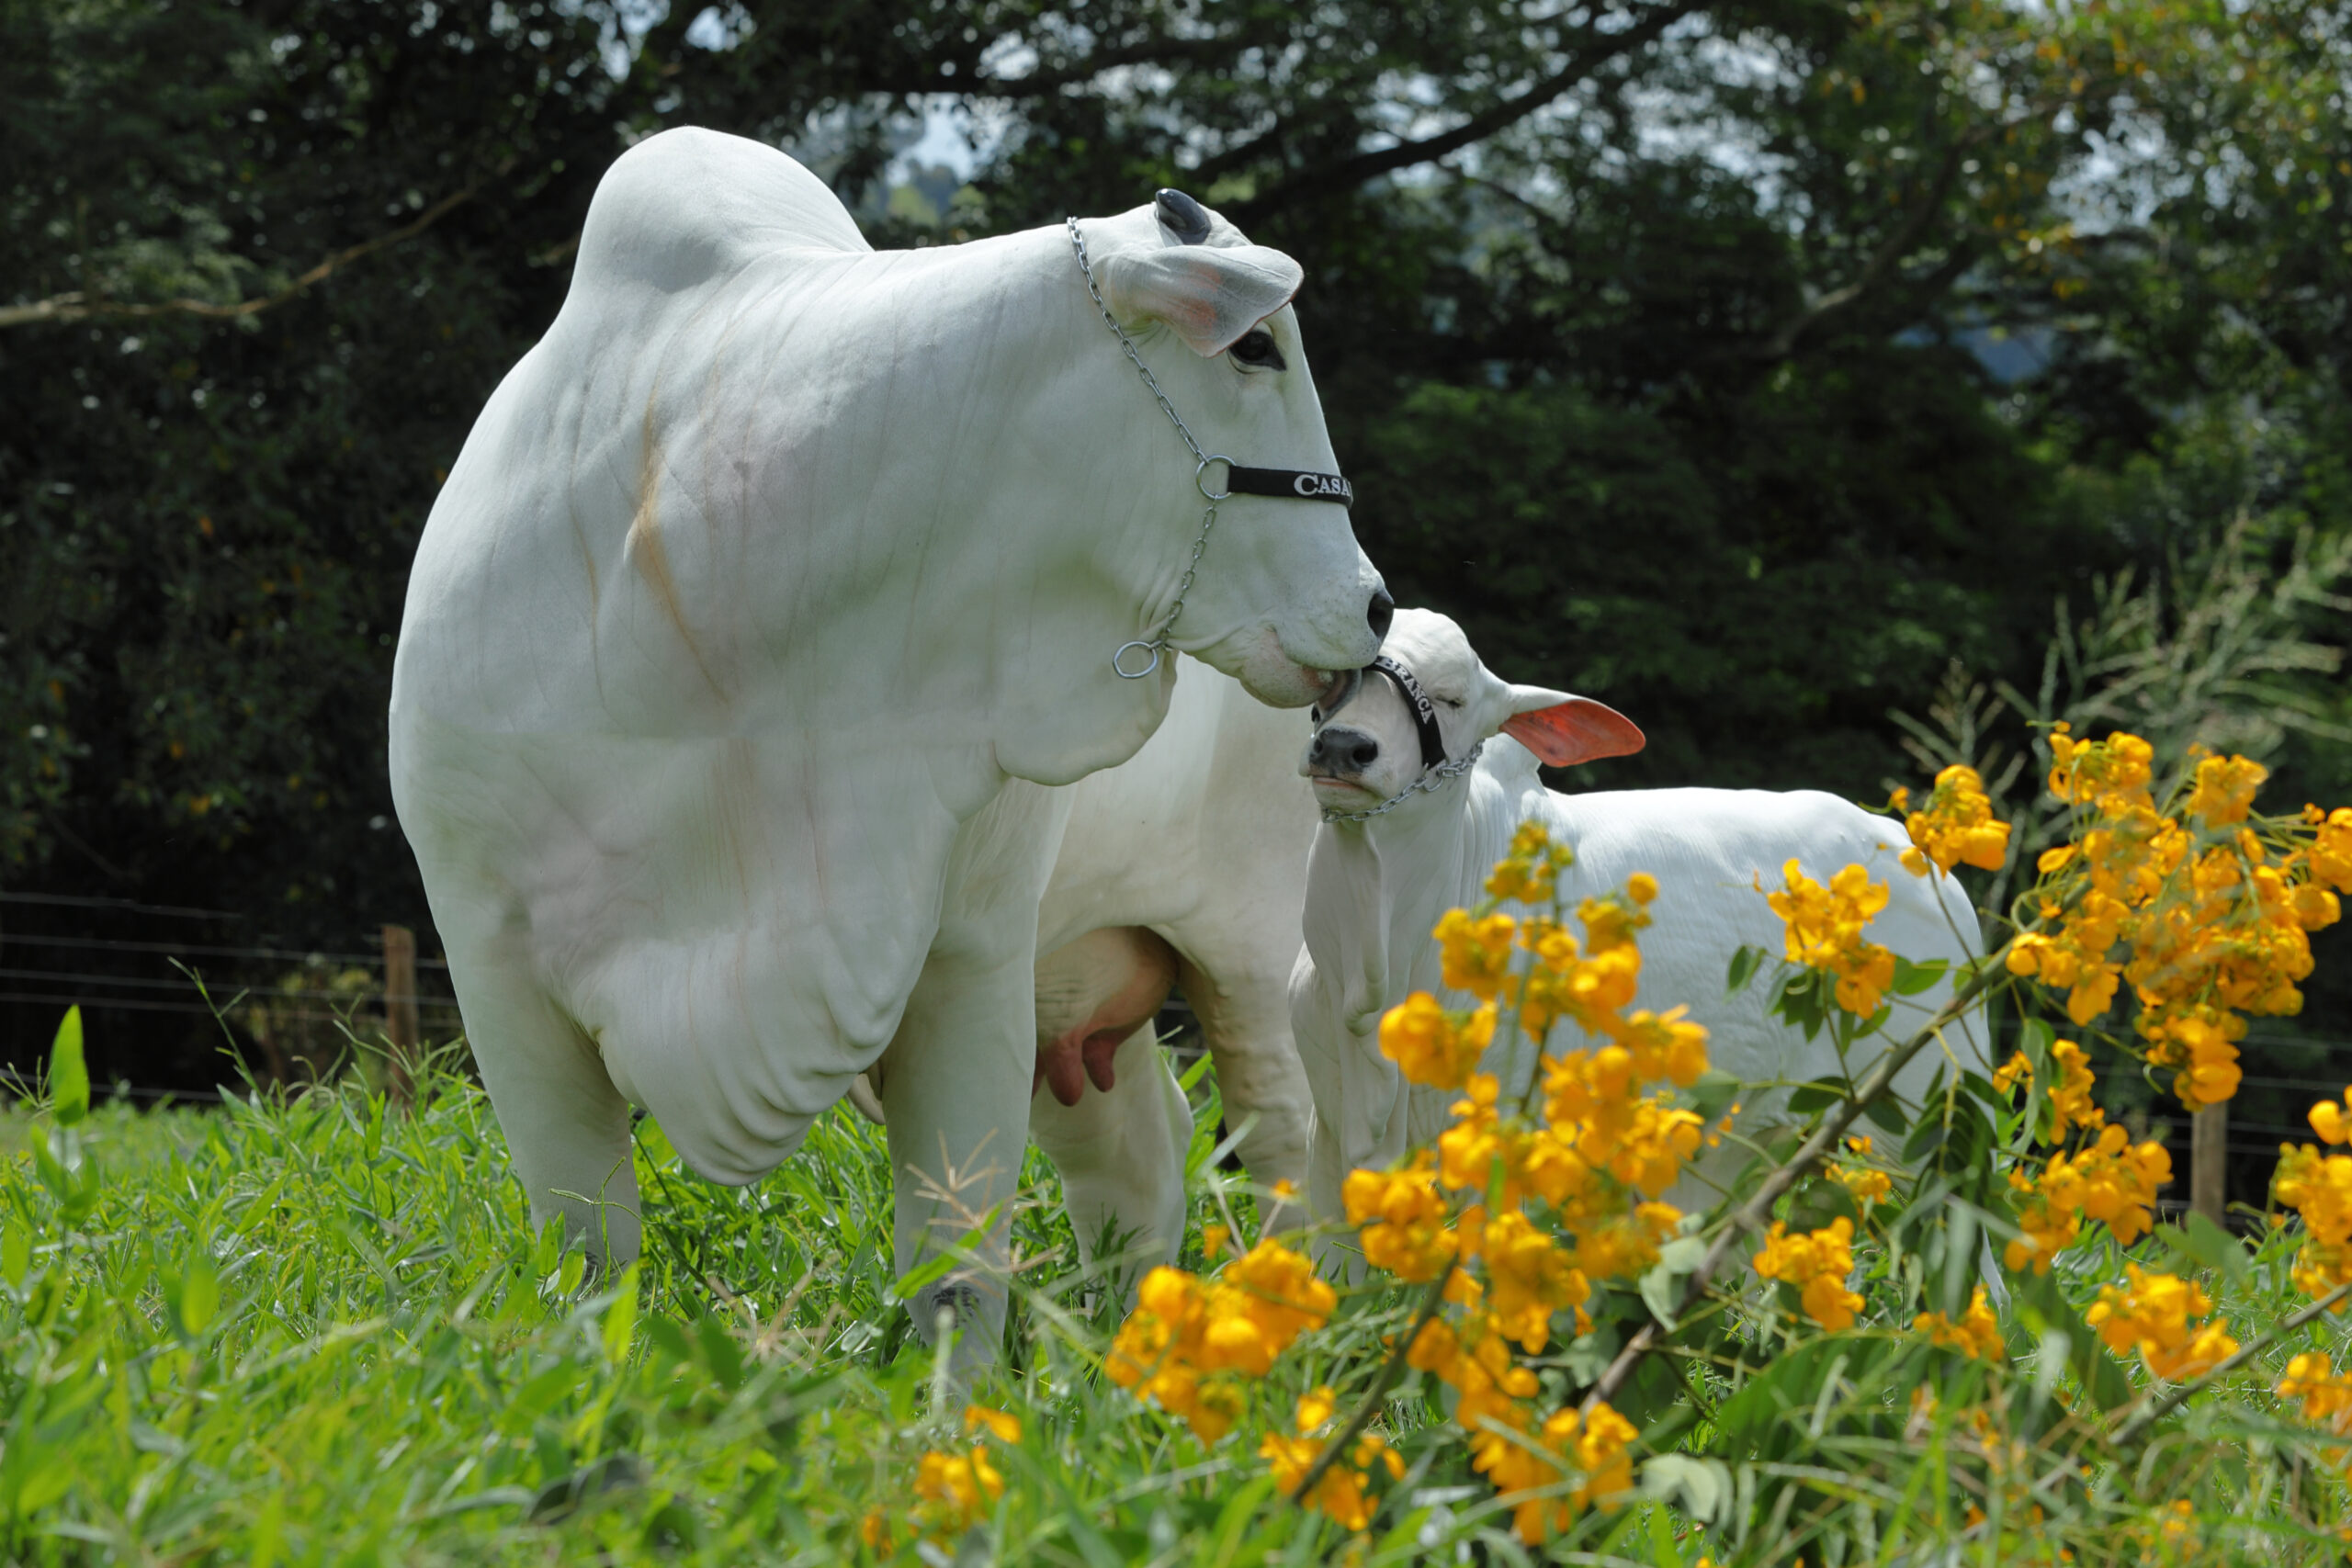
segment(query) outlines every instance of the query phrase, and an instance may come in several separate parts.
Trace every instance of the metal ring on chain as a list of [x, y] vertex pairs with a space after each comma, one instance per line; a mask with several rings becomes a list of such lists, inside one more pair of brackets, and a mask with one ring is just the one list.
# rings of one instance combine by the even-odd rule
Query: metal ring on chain
[[1464, 773], [1476, 764], [1483, 751], [1482, 740], [1460, 759], [1446, 762], [1428, 771], [1403, 790], [1378, 806], [1353, 812], [1323, 811], [1321, 819], [1329, 823], [1360, 823], [1391, 811], [1420, 794], [1432, 792], [1448, 781]]
[[[1114, 653], [1112, 663], [1114, 672], [1122, 678], [1132, 680], [1141, 679], [1154, 672], [1159, 666], [1164, 641], [1156, 638], [1151, 640], [1136, 639], [1122, 644]], [[1124, 657], [1130, 649], [1145, 649], [1149, 653], [1149, 660], [1143, 669], [1130, 672], [1124, 668]]]
[[[1232, 495], [1231, 483], [1231, 472], [1235, 466], [1234, 458], [1222, 455], [1212, 455], [1202, 459], [1196, 469], [1195, 481], [1202, 496], [1213, 504], [1220, 502]], [[1227, 489], [1217, 492], [1210, 492], [1205, 487], [1205, 471], [1210, 465], [1222, 462], [1227, 465]]]

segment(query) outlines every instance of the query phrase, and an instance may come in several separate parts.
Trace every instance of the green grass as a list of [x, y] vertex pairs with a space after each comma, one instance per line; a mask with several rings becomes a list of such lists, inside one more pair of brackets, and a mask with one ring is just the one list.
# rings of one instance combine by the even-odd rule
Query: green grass
[[[1024, 1269], [997, 1377], [973, 1393], [1023, 1417], [1023, 1440], [1001, 1450], [1004, 1499], [964, 1539], [918, 1541], [904, 1526], [919, 1455], [959, 1440], [962, 1401], [910, 1330], [890, 1269], [888, 1166], [877, 1130], [837, 1111], [766, 1181], [738, 1190], [695, 1179], [643, 1123], [638, 1154], [649, 1237], [639, 1270], [600, 1289], [549, 1233], [532, 1234], [487, 1100], [466, 1077], [433, 1070], [406, 1112], [356, 1081], [199, 1110], [102, 1107], [71, 1130], [20, 1110], [0, 1121], [0, 1559], [32, 1563], [978, 1562], [1218, 1564], [1584, 1562], [1687, 1566], [1698, 1561], [1905, 1562], [1960, 1533], [1984, 1449], [1962, 1411], [2022, 1422], [2028, 1401], [2075, 1398], [2072, 1383], [2036, 1372], [2034, 1323], [2007, 1314], [2015, 1375], [1936, 1382], [1950, 1420], [1906, 1426], [1896, 1413], [1937, 1363], [1897, 1333], [1860, 1329], [1778, 1359], [1766, 1296], [1745, 1298], [1729, 1357], [1689, 1365], [1705, 1408], [1677, 1441], [1697, 1458], [1657, 1500], [1586, 1517], [1547, 1551], [1522, 1551], [1428, 1385], [1408, 1378], [1389, 1405], [1387, 1427], [1414, 1467], [1360, 1542], [1274, 1494], [1255, 1443], [1316, 1382], [1363, 1387], [1403, 1309], [1392, 1295], [1361, 1293], [1278, 1365], [1238, 1433], [1210, 1449], [1102, 1379], [1097, 1359], [1115, 1324], [1115, 1294], [1079, 1268], [1050, 1171], [1033, 1156], [1013, 1235]], [[2336, 1561], [2343, 1492], [2319, 1450], [2280, 1416], [2263, 1382], [2308, 1334], [2175, 1422], [2129, 1464], [2093, 1451], [2094, 1483], [2049, 1493], [2052, 1518], [2033, 1525], [2013, 1498], [1952, 1562], [2275, 1562]], [[2244, 1334], [2294, 1305], [2280, 1237], [2210, 1276]], [[1194, 1219], [1253, 1225], [1247, 1188], [1216, 1173], [1205, 1133], [1193, 1149]], [[2066, 1293], [2086, 1297], [2117, 1260], [2087, 1247]], [[859, 1527], [876, 1509], [898, 1524], [895, 1558], [866, 1547]], [[2054, 1464], [2071, 1429], [2037, 1417], [2033, 1465]], [[2199, 1529], [2193, 1551], [2160, 1534], [2177, 1497]], [[1703, 1530], [1704, 1464], [1726, 1486]]]

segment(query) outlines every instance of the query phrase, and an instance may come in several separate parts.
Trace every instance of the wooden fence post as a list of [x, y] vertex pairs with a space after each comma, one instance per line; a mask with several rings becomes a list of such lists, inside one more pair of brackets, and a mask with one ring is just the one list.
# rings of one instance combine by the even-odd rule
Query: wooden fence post
[[2193, 1114], [2192, 1130], [2190, 1210], [2220, 1224], [2225, 1224], [2228, 1104], [2224, 1102], [2208, 1106]]
[[419, 1031], [413, 931], [401, 925], [385, 924], [381, 931], [384, 968], [384, 1002], [387, 1037], [391, 1048], [388, 1093], [395, 1102], [406, 1104], [410, 1098], [409, 1055], [417, 1047]]

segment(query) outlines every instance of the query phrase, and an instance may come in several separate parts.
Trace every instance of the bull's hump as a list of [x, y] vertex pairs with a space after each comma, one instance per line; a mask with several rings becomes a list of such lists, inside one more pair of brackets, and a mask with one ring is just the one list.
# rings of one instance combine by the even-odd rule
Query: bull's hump
[[595, 289], [637, 285], [673, 294], [732, 274], [757, 259], [790, 250], [869, 254], [871, 250], [846, 209], [825, 183], [786, 154], [757, 141], [696, 128], [680, 128], [648, 138], [617, 159], [598, 185], [582, 232], [573, 288]]

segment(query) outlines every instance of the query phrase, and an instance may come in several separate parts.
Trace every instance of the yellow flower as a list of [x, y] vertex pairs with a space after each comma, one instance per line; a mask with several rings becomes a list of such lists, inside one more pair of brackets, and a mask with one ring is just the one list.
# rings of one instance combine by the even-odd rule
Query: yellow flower
[[990, 1461], [985, 1448], [976, 1446], [967, 1453], [934, 1451], [921, 1455], [914, 1489], [917, 1498], [931, 1506], [926, 1511], [941, 1533], [961, 1533], [984, 1515], [1004, 1490], [1004, 1480]]
[[1588, 1281], [1549, 1235], [1531, 1224], [1524, 1214], [1515, 1210], [1501, 1214], [1486, 1227], [1480, 1247], [1493, 1292], [1491, 1315], [1498, 1333], [1519, 1341], [1529, 1354], [1540, 1354], [1548, 1341], [1553, 1314], [1582, 1304], [1590, 1292]]
[[2309, 807], [2305, 818], [2316, 830], [2309, 853], [2309, 865], [2313, 881], [2326, 884], [2339, 893], [2352, 894], [2352, 807], [2340, 807], [2320, 818], [2315, 807]]
[[2145, 739], [2120, 731], [2097, 743], [2073, 740], [2066, 725], [2056, 726], [2051, 739], [2054, 763], [2048, 783], [2052, 794], [2072, 804], [2084, 804], [2109, 795], [2126, 797], [2143, 795], [2151, 781], [2154, 750]]
[[[2332, 1145], [2352, 1143], [2352, 1119], [2347, 1119], [2343, 1105], [2331, 1100], [2316, 1103], [2308, 1113], [2308, 1121], [2323, 1143]], [[2346, 1101], [2352, 1101], [2352, 1087], [2346, 1087]]]
[[2208, 828], [2218, 828], [2245, 821], [2257, 789], [2269, 777], [2267, 767], [2241, 756], [2206, 758], [2196, 770], [2194, 789], [2187, 809], [2189, 815], [2202, 820]]
[[967, 1406], [964, 1416], [964, 1425], [967, 1433], [984, 1427], [1001, 1441], [1016, 1444], [1021, 1440], [1023, 1427], [1019, 1418], [1010, 1413], [974, 1404]]
[[[1905, 826], [1914, 846], [1945, 873], [1962, 863], [1984, 869], [1999, 870], [2006, 863], [2010, 825], [1993, 819], [1990, 803], [1978, 773], [1965, 765], [1952, 765], [1939, 773], [1927, 808], [1907, 815]], [[1925, 867], [1905, 859], [1906, 869], [1924, 875]]]
[[2189, 1321], [2212, 1310], [2211, 1302], [2200, 1286], [2168, 1274], [2145, 1272], [2137, 1264], [2126, 1263], [2127, 1285], [2101, 1287], [2099, 1298], [2086, 1313], [2086, 1320], [2119, 1356], [2137, 1350], [2151, 1374], [2178, 1382], [2197, 1377], [2237, 1351], [2237, 1342], [2227, 1334], [2225, 1319], [2200, 1326]]
[[1531, 819], [1522, 823], [1516, 831], [1508, 855], [1496, 864], [1484, 887], [1493, 899], [1512, 899], [1530, 904], [1549, 902], [1554, 896], [1557, 873], [1574, 863], [1574, 852], [1566, 845], [1554, 845], [1542, 823]]
[[1782, 1222], [1774, 1222], [1763, 1247], [1750, 1260], [1759, 1275], [1797, 1285], [1805, 1314], [1823, 1327], [1835, 1332], [1850, 1326], [1864, 1300], [1845, 1288], [1844, 1282], [1854, 1268], [1850, 1248], [1853, 1232], [1851, 1221], [1840, 1215], [1829, 1227], [1791, 1236]]
[[1517, 924], [1510, 917], [1498, 913], [1476, 919], [1464, 909], [1447, 910], [1431, 932], [1441, 946], [1441, 976], [1445, 986], [1468, 992], [1484, 1001], [1493, 1002], [1507, 976]]
[[1530, 1497], [1514, 1508], [1514, 1529], [1522, 1541], [1534, 1545], [1566, 1529], [1588, 1505], [1613, 1511], [1633, 1489], [1631, 1460], [1627, 1450], [1639, 1431], [1605, 1403], [1596, 1403], [1589, 1417], [1573, 1405], [1553, 1414], [1535, 1436], [1536, 1450], [1498, 1438], [1494, 1442], [1497, 1462], [1488, 1471], [1499, 1492], [1511, 1493], [1548, 1489], [1571, 1472], [1582, 1474], [1583, 1481], [1562, 1496]]
[[1461, 1019], [1447, 1013], [1430, 992], [1416, 991], [1384, 1015], [1380, 1028], [1380, 1048], [1409, 1081], [1443, 1089], [1458, 1089], [1465, 1082], [1492, 1039], [1497, 1016], [1491, 1003]]
[[1232, 1374], [1261, 1378], [1300, 1333], [1326, 1323], [1338, 1300], [1332, 1287], [1317, 1278], [1308, 1258], [1269, 1237], [1207, 1281], [1182, 1270], [1162, 1267], [1148, 1272], [1138, 1290], [1138, 1304], [1122, 1325], [1103, 1366], [1111, 1381], [1186, 1421], [1204, 1442], [1215, 1442], [1229, 1429], [1247, 1403]]
[[1784, 951], [1788, 961], [1835, 976], [1835, 996], [1840, 1009], [1866, 1019], [1877, 1012], [1883, 991], [1893, 985], [1895, 959], [1888, 949], [1862, 941], [1862, 928], [1884, 908], [1891, 894], [1886, 885], [1871, 881], [1866, 867], [1851, 863], [1834, 874], [1827, 888], [1804, 874], [1799, 861], [1791, 858], [1783, 866], [1784, 889], [1767, 894], [1769, 905], [1785, 922]]
[[1987, 1288], [1980, 1283], [1973, 1291], [1970, 1305], [1957, 1323], [1941, 1313], [1923, 1313], [1914, 1319], [1913, 1331], [1927, 1334], [1935, 1345], [1958, 1350], [1973, 1358], [1997, 1364], [2003, 1358], [2004, 1348], [1996, 1317], [1987, 1303]]
[[1852, 1167], [1833, 1164], [1826, 1172], [1829, 1179], [1847, 1190], [1859, 1202], [1866, 1206], [1885, 1198], [1891, 1190], [1891, 1178], [1884, 1172], [1867, 1167]]
[[1996, 1089], [2004, 1094], [2011, 1092], [2020, 1081], [2030, 1081], [2031, 1075], [2030, 1062], [2023, 1051], [2013, 1053], [2013, 1056], [1994, 1073], [1992, 1081]]
[[1384, 1173], [1362, 1169], [1351, 1172], [1343, 1184], [1342, 1195], [1350, 1223], [1364, 1227], [1359, 1235], [1367, 1262], [1408, 1282], [1425, 1282], [1451, 1265], [1459, 1244], [1449, 1225], [1450, 1213], [1446, 1201], [1436, 1191], [1435, 1176], [1424, 1153], [1404, 1169]]
[[2052, 1058], [2059, 1069], [2059, 1081], [2052, 1089], [2051, 1097], [2056, 1122], [2052, 1134], [2062, 1136], [2069, 1125], [2089, 1130], [2101, 1126], [2105, 1121], [2104, 1113], [2090, 1099], [2096, 1079], [2088, 1066], [2086, 1055], [2078, 1043], [2061, 1040], [2052, 1046]]

